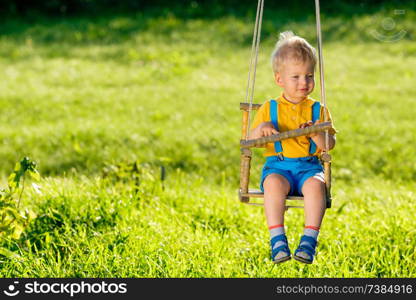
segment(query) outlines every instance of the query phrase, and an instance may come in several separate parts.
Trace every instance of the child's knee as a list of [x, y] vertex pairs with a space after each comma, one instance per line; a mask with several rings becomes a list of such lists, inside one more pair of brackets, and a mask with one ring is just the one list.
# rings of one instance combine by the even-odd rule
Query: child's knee
[[263, 185], [264, 185], [265, 190], [277, 190], [285, 192], [286, 194], [289, 193], [290, 189], [290, 185], [287, 179], [283, 176], [279, 174], [271, 174], [266, 177], [266, 178]]
[[317, 178], [313, 177], [309, 177], [304, 183], [302, 189], [303, 194], [312, 193], [319, 193], [317, 192], [324, 193], [325, 191], [325, 183], [321, 180]]

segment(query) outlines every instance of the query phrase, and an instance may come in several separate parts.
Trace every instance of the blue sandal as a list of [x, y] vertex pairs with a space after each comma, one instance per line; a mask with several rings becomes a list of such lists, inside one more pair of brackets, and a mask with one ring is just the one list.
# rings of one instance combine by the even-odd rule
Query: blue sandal
[[[309, 236], [303, 235], [301, 238], [300, 243], [294, 254], [294, 259], [303, 263], [310, 264], [312, 263], [314, 258], [315, 252], [315, 248], [317, 244], [317, 241], [313, 238]], [[302, 256], [298, 256], [299, 252], [301, 252], [306, 253], [309, 257], [309, 259], [306, 258]]]
[[[289, 250], [287, 239], [285, 234], [281, 234], [276, 236], [271, 239], [270, 244], [271, 242], [272, 252], [271, 258], [275, 264], [280, 263], [291, 259], [290, 248]], [[279, 242], [283, 242], [284, 244], [275, 248], [273, 248], [274, 245]], [[277, 255], [282, 252], [287, 255], [277, 258], [276, 257]]]

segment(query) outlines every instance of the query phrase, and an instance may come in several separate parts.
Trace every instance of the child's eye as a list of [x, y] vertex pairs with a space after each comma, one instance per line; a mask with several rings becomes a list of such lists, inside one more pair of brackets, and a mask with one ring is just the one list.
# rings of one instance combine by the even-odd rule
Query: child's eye
[[292, 78], [298, 79], [300, 77], [296, 75], [297, 76], [292, 76]]

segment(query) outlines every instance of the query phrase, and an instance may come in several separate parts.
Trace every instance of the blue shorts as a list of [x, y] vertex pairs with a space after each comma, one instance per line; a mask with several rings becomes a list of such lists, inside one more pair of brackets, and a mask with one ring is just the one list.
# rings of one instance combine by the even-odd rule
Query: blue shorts
[[290, 189], [289, 196], [302, 196], [302, 188], [305, 181], [309, 178], [315, 176], [320, 176], [324, 181], [323, 168], [319, 160], [316, 156], [293, 158], [274, 156], [269, 156], [263, 168], [260, 185], [260, 189], [264, 192], [263, 183], [266, 177], [271, 174], [279, 174], [286, 178], [290, 185]]

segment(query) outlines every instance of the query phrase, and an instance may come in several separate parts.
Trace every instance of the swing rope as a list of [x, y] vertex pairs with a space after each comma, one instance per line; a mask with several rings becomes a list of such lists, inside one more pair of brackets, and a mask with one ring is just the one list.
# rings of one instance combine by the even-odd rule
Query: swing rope
[[[320, 11], [320, 7], [319, 0], [315, 0], [316, 27], [318, 42], [319, 69], [320, 75], [320, 89], [321, 101], [323, 102], [324, 108], [324, 121], [328, 121], [326, 100], [325, 88], [324, 75], [323, 54], [322, 53], [322, 37], [321, 30]], [[328, 130], [325, 130], [325, 152], [329, 152], [329, 134]]]
[[[246, 104], [250, 98], [249, 102], [248, 117], [248, 124], [245, 135], [245, 140], [248, 140], [250, 125], [252, 106], [254, 94], [254, 90], [256, 75], [257, 64], [258, 58], [261, 29], [263, 16], [264, 0], [258, 0], [255, 24], [253, 36], [251, 55], [249, 65], [248, 79], [247, 83], [246, 96]], [[253, 78], [251, 78], [251, 74], [253, 71]], [[251, 86], [249, 85], [251, 80]]]

